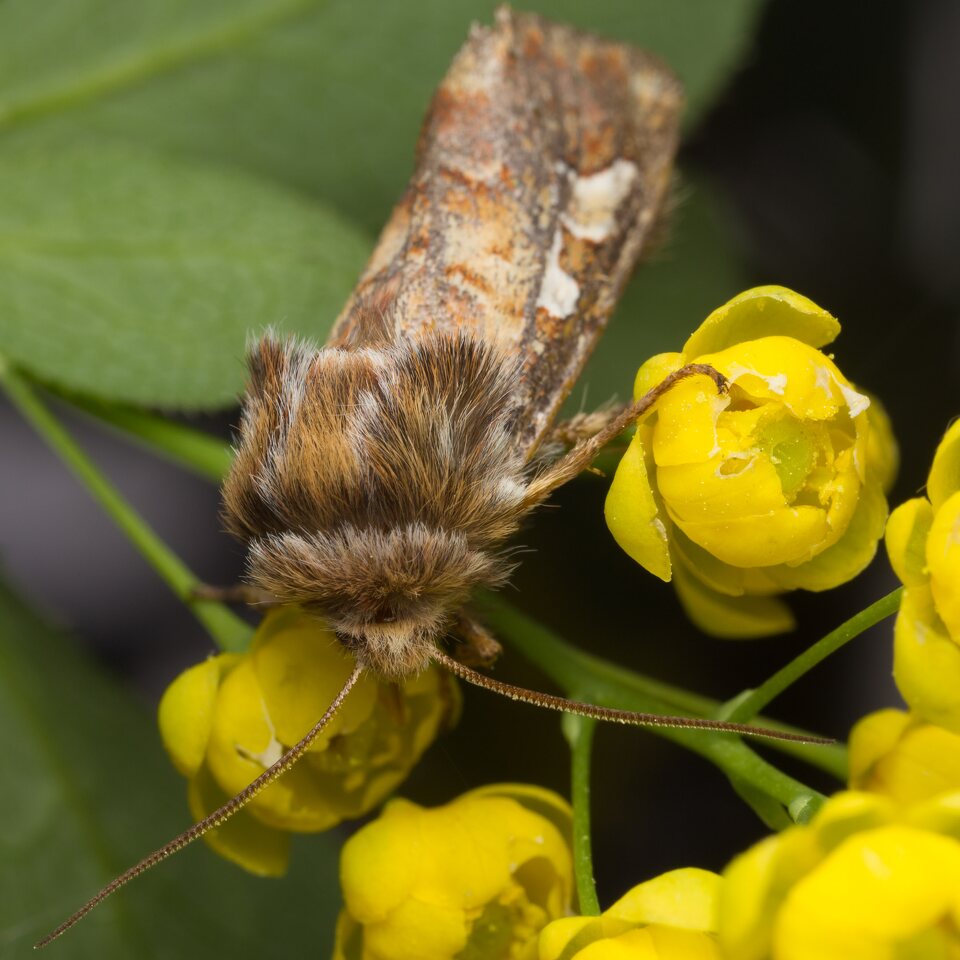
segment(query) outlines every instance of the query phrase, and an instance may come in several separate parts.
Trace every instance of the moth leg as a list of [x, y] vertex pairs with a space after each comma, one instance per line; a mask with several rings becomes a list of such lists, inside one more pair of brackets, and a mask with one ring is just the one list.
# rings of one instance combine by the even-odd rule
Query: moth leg
[[582, 412], [555, 425], [546, 438], [546, 443], [571, 448], [577, 444], [592, 437], [604, 428], [627, 409], [627, 405], [613, 403], [590, 412]]
[[608, 423], [591, 437], [578, 443], [563, 457], [534, 476], [528, 485], [523, 504], [525, 508], [531, 508], [546, 499], [552, 491], [573, 479], [590, 466], [603, 447], [629, 426], [646, 414], [661, 396], [679, 381], [693, 375], [706, 375], [712, 378], [721, 392], [726, 389], [727, 379], [713, 367], [703, 364], [689, 364], [666, 377], [635, 402], [624, 409]]
[[456, 616], [451, 632], [460, 642], [454, 650], [453, 654], [456, 660], [468, 666], [486, 668], [492, 666], [502, 652], [502, 646], [485, 626], [462, 609]]
[[266, 592], [248, 584], [237, 584], [229, 586], [218, 586], [202, 583], [193, 587], [190, 592], [193, 599], [213, 601], [227, 604], [246, 605], [262, 608], [276, 605], [280, 602]]

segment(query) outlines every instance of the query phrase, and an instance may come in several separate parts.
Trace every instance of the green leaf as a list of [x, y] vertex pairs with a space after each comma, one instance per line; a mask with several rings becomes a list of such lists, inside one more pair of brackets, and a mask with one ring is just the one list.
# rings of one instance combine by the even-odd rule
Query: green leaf
[[[121, 870], [189, 824], [184, 784], [162, 753], [152, 715], [100, 676], [66, 643], [38, 620], [4, 589], [0, 587], [0, 744], [6, 771], [0, 801], [0, 952], [6, 957], [30, 957], [31, 945]], [[322, 955], [329, 951], [338, 902], [336, 842], [327, 836], [297, 840], [293, 874], [283, 881], [263, 881], [240, 872], [199, 843], [115, 895], [49, 950], [64, 958], [124, 958], [188, 960], [219, 956], [255, 960], [276, 954], [277, 937], [282, 935], [284, 956]]]
[[[490, 23], [497, 3], [472, 0], [411, 0], [405, 3], [353, 0], [349, 3], [209, 0], [202, 4], [185, 4], [180, 0], [65, 0], [47, 4], [44, 20], [55, 25], [41, 30], [31, 0], [0, 4], [0, 61], [18, 64], [4, 114], [0, 105], [0, 130], [63, 143], [79, 135], [120, 137], [260, 173], [320, 197], [375, 232], [403, 189], [413, 163], [414, 145], [429, 98], [474, 21]], [[596, 0], [588, 5], [575, 0], [542, 0], [536, 12], [642, 46], [660, 55], [683, 79], [688, 97], [687, 122], [693, 124], [740, 60], [751, 39], [761, 0]]]
[[[117, 402], [206, 410], [231, 404], [242, 383], [241, 349], [246, 334], [272, 324], [322, 337], [352, 286], [369, 244], [330, 213], [335, 208], [373, 235], [401, 193], [412, 168], [415, 142], [429, 98], [474, 21], [491, 22], [495, 4], [473, 0], [415, 0], [402, 4], [300, 0], [139, 0], [48, 0], [41, 18], [31, 0], [7, 0], [0, 8], [0, 352], [57, 386]], [[538, 12], [652, 49], [667, 61], [685, 81], [692, 123], [740, 59], [763, 0], [597, 0], [588, 6], [569, 0], [545, 0]]]
[[367, 241], [339, 218], [283, 190], [233, 171], [213, 170], [125, 145], [83, 144], [54, 151], [30, 148], [0, 151], [0, 350], [12, 361], [59, 386], [104, 398], [171, 408], [217, 407], [232, 404], [243, 383], [242, 353], [247, 334], [267, 327], [310, 332], [322, 339], [352, 285], [367, 253]]
[[[51, 111], [68, 109], [79, 102], [140, 81], [194, 59], [214, 54], [262, 31], [309, 4], [303, 0], [207, 0], [202, 4], [186, 4], [169, 0], [140, 0], [136, 3], [60, 0], [46, 0], [42, 17], [32, 0], [7, 0], [0, 9], [0, 36], [4, 37], [0, 122], [9, 125]], [[45, 53], [51, 55], [39, 62], [35, 56]]]
[[81, 395], [69, 394], [64, 397], [76, 407], [114, 429], [123, 436], [136, 442], [155, 455], [162, 456], [215, 483], [221, 482], [229, 469], [233, 458], [233, 450], [225, 440], [182, 423], [131, 407], [102, 402]]

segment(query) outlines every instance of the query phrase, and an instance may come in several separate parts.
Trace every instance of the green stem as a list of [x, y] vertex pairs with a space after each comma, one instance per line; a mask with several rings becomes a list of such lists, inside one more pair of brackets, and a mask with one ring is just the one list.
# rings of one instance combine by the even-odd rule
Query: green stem
[[568, 715], [563, 718], [564, 731], [571, 748], [571, 792], [573, 815], [573, 859], [580, 914], [586, 916], [598, 916], [601, 912], [595, 885], [592, 858], [590, 805], [590, 778], [592, 745], [595, 726], [595, 720]]
[[58, 392], [59, 396], [81, 411], [141, 442], [153, 453], [158, 453], [205, 478], [220, 483], [232, 463], [232, 450], [227, 442], [196, 429], [144, 411], [75, 395], [65, 395]]
[[[825, 800], [821, 794], [799, 781], [785, 774], [760, 756], [740, 738], [701, 731], [653, 728], [656, 733], [707, 759], [725, 773], [732, 782], [746, 785], [780, 803], [794, 822], [806, 822]], [[601, 690], [595, 688], [596, 700], [603, 704], [637, 711], [663, 714], [672, 712], [669, 704], [651, 697], [622, 690]], [[535, 660], [542, 667], [542, 662]]]
[[[640, 682], [630, 686], [616, 680], [627, 672], [582, 653], [506, 604], [500, 597], [487, 594], [481, 598], [482, 612], [488, 622], [515, 647], [553, 678], [568, 694], [577, 693], [596, 703], [638, 711], [664, 714], [677, 713], [677, 707], [646, 690], [646, 678], [633, 677]], [[779, 802], [795, 822], [805, 822], [826, 799], [816, 791], [782, 772], [758, 755], [739, 738], [702, 731], [652, 727], [654, 733], [681, 745], [707, 759], [723, 771], [731, 781], [748, 787]], [[825, 748], [805, 747], [810, 752]]]
[[[541, 624], [527, 617], [505, 602], [501, 596], [487, 593], [480, 596], [478, 605], [485, 620], [515, 648], [534, 662], [565, 691], [582, 689], [588, 683], [597, 696], [609, 700], [607, 705], [627, 708], [626, 700], [651, 704], [656, 703], [656, 707], [628, 707], [649, 712], [682, 713], [707, 717], [716, 716], [723, 706], [722, 702], [652, 679], [589, 654], [569, 644]], [[840, 744], [819, 746], [770, 740], [765, 743], [768, 747], [801, 759], [843, 781], [847, 778], [846, 749]], [[763, 717], [757, 719], [758, 723], [788, 732], [803, 733], [807, 731]], [[657, 730], [661, 735], [671, 737], [680, 731]], [[710, 741], [719, 743], [723, 738], [707, 734]]]
[[737, 700], [735, 705], [723, 719], [739, 722], [749, 722], [768, 704], [810, 670], [850, 641], [872, 626], [893, 614], [899, 609], [903, 587], [901, 587], [875, 602], [852, 617], [797, 656], [758, 687]]
[[193, 601], [192, 592], [200, 581], [166, 545], [108, 481], [49, 410], [29, 383], [0, 359], [0, 384], [18, 409], [106, 511], [178, 597], [190, 606], [196, 616], [223, 650], [245, 650], [251, 631], [250, 626], [222, 604], [209, 601]]

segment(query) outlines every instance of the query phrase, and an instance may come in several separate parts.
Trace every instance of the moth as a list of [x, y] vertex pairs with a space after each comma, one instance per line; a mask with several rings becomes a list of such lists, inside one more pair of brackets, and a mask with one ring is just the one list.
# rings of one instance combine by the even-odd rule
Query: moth
[[[489, 659], [497, 643], [461, 609], [474, 589], [502, 585], [510, 574], [509, 538], [552, 491], [587, 469], [601, 448], [645, 412], [675, 379], [694, 373], [720, 375], [705, 367], [687, 367], [558, 456], [549, 456], [556, 417], [600, 335], [658, 220], [668, 193], [683, 95], [670, 70], [648, 53], [502, 8], [491, 28], [474, 27], [432, 100], [419, 140], [415, 172], [324, 348], [267, 336], [252, 348], [236, 460], [223, 488], [225, 525], [248, 546], [248, 582], [259, 595], [318, 611], [356, 658], [356, 669], [338, 696], [302, 741], [227, 804], [115, 879], [39, 944], [54, 940], [116, 889], [218, 825], [294, 764], [337, 710], [364, 669], [397, 680], [436, 662], [473, 683], [530, 703], [620, 722], [706, 728], [778, 736], [783, 734], [714, 721], [638, 714], [578, 703], [512, 686], [475, 672], [465, 661]], [[467, 655], [451, 656], [440, 645], [451, 630], [462, 638]]]

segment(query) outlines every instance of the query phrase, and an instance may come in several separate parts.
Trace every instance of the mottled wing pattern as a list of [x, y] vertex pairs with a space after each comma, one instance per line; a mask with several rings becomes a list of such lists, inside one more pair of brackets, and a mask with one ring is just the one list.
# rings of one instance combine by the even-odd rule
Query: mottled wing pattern
[[330, 344], [363, 344], [371, 304], [388, 304], [399, 336], [414, 338], [437, 329], [469, 332], [523, 363], [515, 398], [518, 447], [529, 457], [536, 450], [589, 356], [646, 241], [666, 193], [677, 139], [682, 92], [674, 76], [654, 57], [624, 45], [606, 42], [534, 16], [501, 11], [493, 28], [475, 27], [434, 97], [419, 143], [416, 172], [384, 231], [359, 284], [332, 331]]

